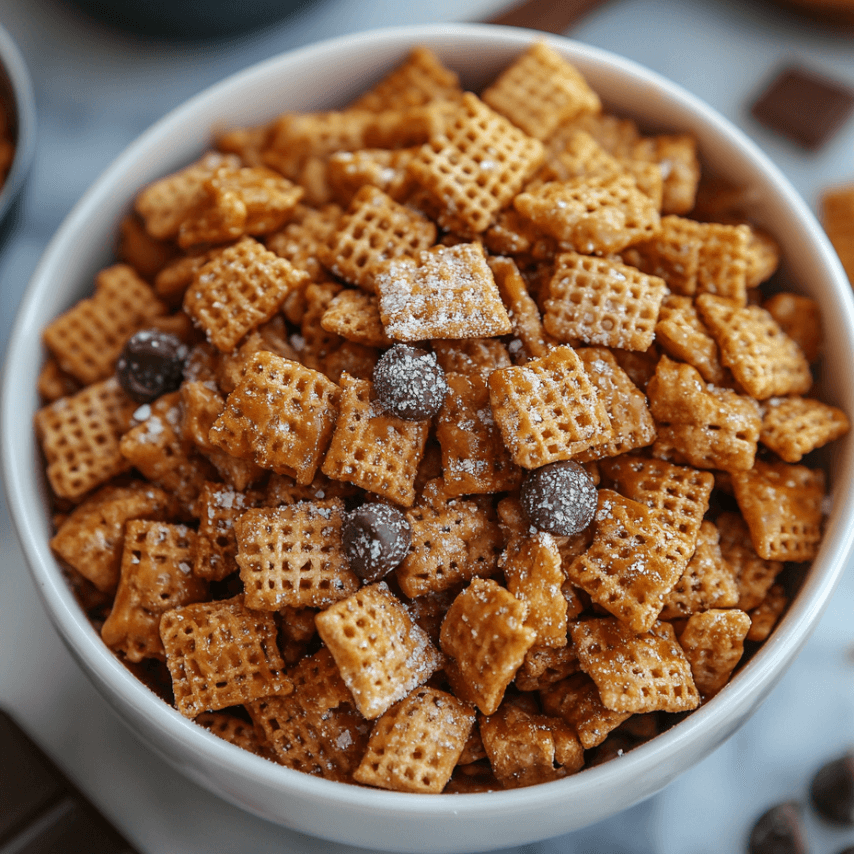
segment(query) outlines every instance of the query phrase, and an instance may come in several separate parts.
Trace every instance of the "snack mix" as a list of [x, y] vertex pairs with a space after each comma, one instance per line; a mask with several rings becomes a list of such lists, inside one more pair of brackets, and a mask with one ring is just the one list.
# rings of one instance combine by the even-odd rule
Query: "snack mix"
[[819, 547], [826, 501], [825, 474], [811, 451], [847, 433], [846, 414], [816, 398], [810, 364], [818, 358], [822, 332], [815, 302], [788, 292], [762, 293], [781, 260], [778, 244], [738, 210], [739, 193], [701, 173], [697, 141], [685, 133], [645, 135], [633, 121], [609, 114], [578, 71], [542, 41], [527, 50], [479, 95], [462, 91], [456, 75], [423, 46], [353, 104], [338, 111], [283, 114], [267, 125], [227, 131], [200, 160], [142, 189], [120, 228], [117, 263], [98, 274], [93, 293], [49, 324], [36, 421], [55, 513], [52, 547], [89, 618], [121, 661], [174, 708], [220, 737], [265, 759], [327, 779], [414, 793], [481, 792], [556, 780], [617, 756], [663, 731], [723, 689], [733, 673], [773, 631]]

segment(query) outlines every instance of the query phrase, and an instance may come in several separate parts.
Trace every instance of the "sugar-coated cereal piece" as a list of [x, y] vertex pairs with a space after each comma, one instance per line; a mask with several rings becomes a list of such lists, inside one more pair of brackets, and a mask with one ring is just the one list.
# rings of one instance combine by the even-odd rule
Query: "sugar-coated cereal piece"
[[491, 715], [498, 709], [505, 691], [522, 662], [526, 653], [536, 640], [536, 631], [525, 625], [527, 606], [491, 579], [475, 578], [467, 588], [460, 593], [449, 608], [441, 628], [441, 648], [452, 660], [445, 665], [446, 673], [457, 696], [475, 704], [484, 715]]
[[751, 227], [751, 235], [748, 247], [746, 285], [748, 289], [757, 287], [772, 276], [778, 268], [781, 258], [781, 248], [774, 238], [762, 229]]
[[147, 232], [141, 217], [134, 212], [124, 217], [119, 225], [119, 234], [117, 248], [117, 256], [120, 261], [131, 266], [144, 280], [151, 282], [178, 254], [178, 250], [173, 243], [156, 239]]
[[815, 362], [820, 355], [824, 340], [820, 309], [816, 301], [804, 296], [792, 293], [779, 292], [762, 302], [762, 306], [774, 319], [786, 335], [793, 339], [799, 346], [810, 363]]
[[247, 609], [241, 595], [232, 599], [192, 604], [168, 611], [161, 617], [160, 632], [166, 654], [167, 665], [172, 677], [176, 708], [187, 717], [194, 718], [200, 713], [246, 703], [265, 697], [288, 695], [293, 689], [293, 684], [283, 671], [283, 662], [276, 646], [276, 629], [271, 614]]
[[454, 372], [466, 375], [476, 374], [481, 375], [486, 379], [495, 369], [511, 366], [511, 362], [507, 349], [499, 338], [471, 338], [459, 340], [434, 340], [432, 344], [439, 363], [446, 374]]
[[750, 242], [752, 234], [749, 226], [712, 223], [702, 223], [700, 227], [701, 244], [697, 274], [697, 293], [714, 295], [731, 300], [742, 307], [746, 302], [747, 270]]
[[664, 297], [655, 329], [656, 342], [673, 359], [684, 362], [696, 368], [706, 382], [719, 385], [724, 383], [726, 375], [720, 361], [717, 345], [700, 319], [692, 300], [685, 296], [672, 295]]
[[673, 294], [692, 296], [696, 290], [702, 239], [703, 224], [678, 216], [670, 215], [661, 218], [659, 230], [650, 238], [634, 243], [621, 252], [623, 261], [647, 274], [663, 279]]
[[684, 214], [690, 211], [694, 206], [700, 175], [700, 165], [697, 153], [697, 139], [691, 134], [671, 134], [643, 138], [635, 143], [631, 150], [631, 155], [633, 159], [660, 164], [664, 179], [661, 209], [664, 214]]
[[759, 441], [789, 463], [798, 463], [805, 454], [847, 433], [850, 428], [850, 423], [843, 410], [813, 399], [792, 396], [781, 398], [772, 398], [766, 401]]
[[427, 687], [417, 689], [386, 712], [374, 724], [365, 754], [353, 778], [363, 784], [398, 791], [421, 793], [440, 793], [449, 780], [474, 724], [475, 715], [470, 706], [448, 693]]
[[751, 620], [745, 612], [737, 609], [714, 609], [691, 615], [679, 636], [679, 642], [690, 664], [696, 687], [705, 698], [713, 696], [726, 684], [744, 652], [743, 642], [751, 626]]
[[583, 669], [596, 683], [603, 705], [612, 711], [640, 713], [655, 711], [677, 712], [695, 709], [699, 703], [699, 695], [687, 660], [677, 641], [672, 625], [666, 622], [656, 622], [647, 633], [638, 634], [614, 617], [579, 621], [571, 626], [570, 630]]
[[330, 156], [326, 164], [326, 176], [331, 192], [338, 203], [348, 206], [358, 191], [368, 184], [383, 192], [397, 202], [404, 202], [413, 191], [414, 185], [407, 172], [407, 167], [417, 149], [413, 148], [391, 150], [381, 149], [365, 149], [353, 152], [349, 151], [336, 152]]
[[[528, 651], [514, 679], [515, 686], [521, 691], [538, 691], [579, 671], [578, 657], [570, 642], [566, 646], [556, 648], [534, 645]], [[567, 620], [574, 618], [575, 614], [571, 615], [567, 608]]]
[[781, 584], [775, 583], [769, 589], [764, 599], [748, 613], [751, 623], [746, 639], [750, 641], [759, 642], [767, 639], [789, 602], [789, 598]]
[[374, 347], [390, 347], [392, 342], [385, 332], [380, 317], [376, 298], [370, 294], [346, 288], [333, 297], [321, 318], [321, 326], [327, 331], [332, 332], [350, 341]]
[[265, 740], [261, 738], [253, 725], [240, 718], [226, 712], [204, 712], [196, 718], [194, 722], [204, 727], [218, 737], [242, 749], [263, 757], [269, 757], [269, 749]]

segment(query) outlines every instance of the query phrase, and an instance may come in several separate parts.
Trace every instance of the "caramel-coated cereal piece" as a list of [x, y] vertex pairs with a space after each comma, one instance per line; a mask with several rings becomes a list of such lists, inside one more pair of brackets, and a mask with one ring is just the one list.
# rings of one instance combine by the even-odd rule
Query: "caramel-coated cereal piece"
[[407, 168], [417, 149], [409, 148], [396, 150], [374, 149], [365, 149], [353, 152], [348, 151], [332, 154], [326, 164], [326, 176], [331, 190], [337, 201], [345, 206], [349, 205], [358, 191], [367, 185], [377, 188], [397, 202], [404, 202], [413, 191], [414, 185], [408, 175]]
[[318, 632], [331, 653], [359, 711], [369, 720], [377, 719], [393, 705], [429, 679], [442, 663], [442, 657], [425, 632], [413, 622], [403, 604], [393, 595], [383, 581], [362, 588], [352, 595], [318, 614], [316, 618]]
[[62, 370], [54, 358], [47, 358], [39, 374], [36, 387], [40, 397], [44, 403], [51, 403], [63, 397], [70, 396], [78, 392], [81, 387], [79, 381]]
[[438, 363], [446, 374], [455, 373], [467, 375], [480, 375], [486, 380], [494, 370], [512, 365], [506, 346], [500, 340], [493, 338], [472, 338], [459, 340], [434, 340], [432, 344]]
[[733, 473], [733, 485], [739, 507], [750, 530], [752, 541], [758, 555], [766, 560], [803, 561], [815, 558], [820, 542], [823, 517], [822, 504], [825, 493], [825, 477], [823, 471], [810, 469], [804, 466], [757, 461], [752, 471]]
[[239, 596], [228, 600], [191, 604], [166, 612], [161, 619], [160, 632], [166, 654], [167, 665], [172, 677], [176, 708], [187, 717], [194, 718], [202, 712], [242, 704], [273, 695], [284, 696], [293, 690], [292, 682], [283, 671], [283, 662], [276, 646], [276, 631], [272, 615], [247, 609]]
[[660, 165], [664, 178], [663, 193], [661, 209], [664, 214], [685, 214], [694, 207], [701, 169], [697, 153], [697, 140], [692, 134], [674, 134], [648, 137], [638, 141], [631, 149], [632, 159], [652, 162]]
[[751, 626], [751, 620], [745, 612], [737, 609], [714, 609], [691, 615], [679, 636], [679, 642], [690, 664], [695, 684], [702, 695], [707, 699], [718, 692], [728, 681], [744, 652], [743, 642]]
[[784, 567], [780, 560], [763, 560], [755, 551], [748, 526], [740, 514], [727, 512], [720, 515], [716, 522], [720, 535], [720, 545], [722, 556], [735, 572], [735, 580], [738, 593], [737, 608], [750, 612], [764, 600], [776, 577]]
[[343, 504], [338, 498], [315, 503], [305, 502], [277, 508], [256, 508], [247, 510], [233, 523], [237, 545], [236, 559], [244, 586], [247, 606], [257, 610], [274, 611], [286, 606], [323, 608], [349, 596], [359, 588], [359, 580], [349, 567], [341, 539]]
[[451, 339], [488, 337], [510, 333], [512, 326], [480, 244], [472, 243], [447, 247], [439, 246], [418, 253], [414, 259], [403, 258], [386, 263], [375, 275], [379, 298], [379, 311], [387, 335], [397, 341], [419, 341], [430, 338], [444, 338]]
[[798, 463], [805, 454], [846, 434], [850, 428], [850, 422], [842, 410], [817, 400], [794, 396], [783, 398], [771, 398], [766, 403], [759, 440], [788, 463]]
[[226, 407], [210, 431], [210, 441], [232, 455], [251, 460], [264, 468], [292, 476], [302, 485], [312, 481], [331, 437], [338, 410], [340, 389], [320, 373], [262, 350], [253, 357], [239, 385], [227, 398]]
[[764, 599], [748, 613], [752, 623], [745, 639], [756, 642], [760, 642], [767, 639], [788, 604], [789, 600], [782, 585], [775, 583], [769, 589]]
[[[539, 691], [554, 683], [564, 679], [579, 670], [578, 656], [570, 642], [566, 646], [555, 648], [536, 645], [529, 649], [522, 664], [517, 672], [514, 683], [520, 691]], [[567, 607], [567, 620], [574, 618], [578, 614], [571, 614]]]
[[780, 292], [763, 301], [762, 306], [774, 319], [786, 335], [793, 339], [799, 346], [810, 363], [816, 362], [820, 354], [824, 340], [820, 309], [816, 301], [804, 296], [792, 293]]
[[555, 271], [549, 283], [543, 322], [546, 330], [559, 341], [580, 340], [584, 343], [630, 350], [645, 351], [652, 344], [661, 304], [667, 289], [662, 279], [644, 274], [619, 262], [570, 253], [558, 255]]
[[107, 646], [123, 653], [128, 660], [138, 662], [146, 658], [166, 658], [159, 632], [160, 619], [163, 613], [178, 607], [205, 600], [207, 596], [207, 585], [192, 574], [196, 533], [185, 526], [156, 521], [129, 520], [126, 526], [121, 565], [121, 576], [112, 610], [101, 630], [102, 637]]
[[397, 791], [421, 793], [440, 793], [450, 779], [474, 723], [475, 715], [470, 706], [448, 693], [427, 687], [421, 687], [387, 711], [374, 725], [365, 754], [353, 777], [357, 782]]
[[125, 216], [119, 225], [119, 235], [116, 249], [118, 260], [129, 265], [145, 280], [149, 282], [153, 281], [159, 272], [171, 262], [179, 252], [172, 242], [157, 240], [148, 233], [141, 218], [135, 212]]
[[475, 704], [484, 715], [491, 715], [498, 709], [505, 691], [522, 662], [526, 653], [536, 640], [536, 631], [525, 625], [527, 606], [491, 579], [475, 578], [468, 587], [459, 594], [449, 609], [441, 628], [441, 646], [443, 651], [455, 660], [446, 664], [446, 672], [457, 696]]
[[390, 347], [393, 342], [386, 334], [380, 317], [376, 298], [370, 294], [350, 289], [345, 289], [338, 293], [330, 302], [320, 320], [322, 328], [353, 342], [373, 347]]
[[252, 724], [245, 721], [226, 712], [205, 712], [198, 716], [194, 722], [204, 727], [218, 737], [239, 748], [263, 757], [269, 758], [269, 749], [265, 741], [261, 738]]
[[700, 319], [692, 300], [687, 296], [668, 295], [663, 300], [655, 330], [656, 342], [673, 359], [684, 362], [695, 368], [706, 382], [719, 385], [724, 383], [726, 374], [720, 362], [717, 345]]
[[514, 366], [494, 371], [489, 377], [490, 399], [494, 418], [500, 429], [504, 442], [516, 463], [526, 468], [537, 468], [550, 462], [566, 459], [610, 440], [613, 435], [607, 411], [576, 352], [569, 345], [553, 348], [546, 356], [529, 362], [523, 366]]
[[750, 242], [752, 234], [749, 226], [712, 223], [703, 223], [700, 227], [701, 244], [697, 274], [697, 293], [714, 295], [731, 300], [742, 307], [746, 302], [747, 270]]
[[655, 711], [678, 712], [696, 709], [700, 698], [691, 673], [690, 665], [677, 641], [672, 624], [657, 621], [647, 633], [637, 634], [614, 617], [579, 621], [569, 628], [577, 649], [582, 668], [596, 683], [603, 705], [612, 711], [639, 713]]
[[703, 224], [671, 214], [661, 218], [659, 231], [648, 239], [634, 243], [622, 252], [624, 262], [638, 268], [643, 272], [663, 279], [673, 294], [692, 296], [696, 290], [700, 256], [702, 245]]
[[763, 230], [751, 226], [751, 235], [748, 247], [746, 285], [748, 289], [758, 287], [775, 273], [780, 263], [782, 250], [780, 246], [772, 236]]
[[[293, 266], [307, 273], [313, 283], [324, 281], [325, 272], [318, 259], [321, 247], [326, 245], [342, 214], [341, 208], [334, 204], [328, 204], [316, 209], [301, 205], [297, 206], [290, 222], [279, 231], [267, 237], [265, 241], [267, 248], [289, 261]], [[287, 317], [293, 323], [299, 322], [299, 317]], [[292, 291], [286, 298], [286, 305], [296, 291]]]

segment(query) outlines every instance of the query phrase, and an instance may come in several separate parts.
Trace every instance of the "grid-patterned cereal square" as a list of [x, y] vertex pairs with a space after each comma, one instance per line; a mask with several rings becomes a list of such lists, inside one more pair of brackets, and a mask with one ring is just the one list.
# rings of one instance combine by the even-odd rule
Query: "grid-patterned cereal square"
[[752, 542], [750, 531], [742, 516], [737, 513], [725, 512], [719, 516], [716, 522], [720, 535], [720, 546], [723, 559], [733, 568], [738, 595], [737, 608], [750, 612], [764, 600], [776, 577], [784, 567], [780, 560], [764, 560], [757, 554]]
[[700, 698], [687, 660], [677, 641], [672, 625], [666, 622], [656, 622], [647, 633], [637, 634], [614, 617], [579, 621], [571, 626], [570, 630], [583, 670], [596, 682], [602, 704], [611, 711], [641, 713], [656, 711], [677, 712], [692, 710], [697, 707]]
[[62, 398], [37, 411], [35, 418], [35, 426], [47, 463], [46, 473], [53, 491], [61, 498], [78, 501], [88, 492], [129, 468], [130, 464], [120, 452], [120, 438], [129, 426], [136, 404], [126, 396], [115, 378], [111, 378], [88, 386], [72, 396]]
[[292, 336], [290, 340], [297, 351], [299, 361], [308, 368], [319, 371], [325, 371], [326, 360], [345, 341], [340, 336], [323, 328], [322, 319], [334, 298], [342, 289], [337, 283], [325, 282], [320, 284], [311, 283], [304, 290], [305, 309], [299, 323], [300, 327], [300, 336]]
[[810, 363], [815, 362], [820, 355], [824, 339], [820, 309], [816, 301], [804, 296], [792, 293], [780, 292], [763, 301], [762, 306], [774, 319], [786, 335], [793, 339], [799, 346]]
[[101, 630], [102, 639], [110, 648], [122, 652], [129, 661], [138, 662], [146, 658], [166, 658], [159, 632], [160, 618], [165, 611], [207, 599], [207, 584], [192, 574], [196, 533], [185, 526], [156, 521], [129, 520], [126, 525], [121, 565], [121, 576], [112, 609]]
[[261, 738], [253, 725], [240, 718], [226, 712], [205, 712], [198, 716], [194, 722], [204, 727], [218, 737], [242, 749], [269, 759], [269, 749], [265, 741]]
[[752, 471], [733, 473], [733, 485], [739, 508], [750, 530], [752, 542], [758, 555], [765, 560], [798, 561], [811, 560], [816, 556], [820, 542], [823, 517], [822, 506], [825, 493], [824, 471], [803, 466], [757, 461]]
[[500, 527], [474, 502], [445, 496], [435, 497], [429, 487], [437, 485], [435, 481], [428, 485], [419, 503], [406, 513], [412, 532], [412, 542], [408, 554], [395, 570], [397, 580], [404, 594], [412, 598], [450, 589], [475, 576], [488, 576], [496, 573], [498, 559], [503, 543]]
[[702, 245], [702, 224], [682, 217], [671, 215], [661, 218], [659, 231], [648, 239], [632, 244], [622, 254], [623, 261], [647, 274], [663, 279], [673, 294], [691, 296], [696, 290], [700, 253]]
[[579, 462], [587, 462], [591, 460], [620, 455], [651, 444], [656, 436], [655, 425], [644, 394], [634, 384], [618, 364], [611, 352], [604, 348], [580, 348], [575, 351], [584, 365], [588, 376], [608, 414], [613, 435], [609, 441], [576, 455], [574, 459]]
[[753, 466], [762, 423], [759, 408], [754, 400], [731, 390], [707, 386], [698, 371], [690, 365], [662, 357], [646, 389], [651, 411], [656, 423], [657, 435], [654, 450], [655, 455], [682, 461], [701, 468], [710, 468], [728, 471], [746, 470]]
[[238, 386], [227, 398], [225, 409], [210, 431], [210, 441], [232, 455], [253, 461], [262, 467], [293, 476], [299, 484], [311, 483], [330, 439], [338, 412], [339, 388], [320, 373], [266, 351], [255, 354]]
[[666, 214], [684, 214], [692, 210], [694, 206], [701, 172], [701, 168], [697, 155], [697, 139], [689, 133], [649, 137], [638, 140], [632, 148], [631, 155], [633, 159], [655, 163], [660, 165], [664, 178], [663, 193], [661, 209]]
[[475, 721], [475, 715], [470, 706], [448, 693], [427, 687], [417, 689], [385, 713], [375, 723], [363, 758], [354, 775], [356, 782], [390, 790], [419, 793], [440, 793], [449, 781]]
[[44, 342], [55, 358], [60, 368], [84, 384], [88, 384], [105, 379], [113, 373], [115, 363], [127, 339], [145, 326], [154, 318], [166, 313], [166, 306], [157, 298], [149, 285], [128, 265], [118, 264], [102, 270], [97, 276], [95, 292], [92, 297], [81, 300], [47, 326], [43, 334]]
[[574, 728], [584, 749], [589, 749], [602, 743], [609, 733], [630, 717], [631, 712], [618, 712], [608, 709], [602, 704], [596, 684], [586, 673], [575, 673], [540, 691], [540, 697], [543, 709], [546, 714], [561, 718]]
[[781, 584], [775, 583], [771, 587], [762, 601], [748, 613], [751, 623], [746, 639], [750, 641], [759, 642], [766, 640], [777, 623], [789, 600], [784, 588]]
[[542, 41], [538, 41], [521, 54], [482, 94], [483, 101], [530, 135], [542, 140], [547, 139], [561, 122], [571, 120], [583, 112], [599, 112], [602, 103], [578, 70]]
[[631, 244], [651, 237], [659, 229], [660, 217], [654, 201], [640, 190], [634, 178], [626, 174], [590, 176], [563, 181], [552, 181], [519, 193], [513, 201], [514, 207], [545, 233], [569, 245], [577, 252], [600, 255], [620, 251]]
[[369, 720], [377, 719], [394, 704], [427, 681], [442, 664], [442, 657], [425, 632], [413, 621], [402, 602], [393, 595], [384, 581], [365, 587], [317, 615], [316, 622], [319, 634], [331, 653], [359, 711]]
[[499, 560], [509, 591], [518, 599], [527, 604], [528, 608], [525, 624], [537, 632], [535, 643], [539, 646], [559, 648], [567, 645], [567, 603], [561, 589], [566, 580], [562, 565], [562, 558], [554, 537], [547, 532], [538, 532], [534, 535], [513, 537]]
[[729, 300], [702, 293], [697, 299], [697, 306], [705, 323], [715, 338], [720, 350], [722, 364], [730, 369], [738, 382], [754, 398], [761, 400], [780, 395], [805, 393], [813, 383], [808, 361], [795, 341], [785, 334], [768, 312], [759, 306], [751, 305], [740, 308]]
[[772, 398], [767, 401], [759, 440], [788, 463], [797, 463], [807, 453], [847, 433], [850, 428], [850, 422], [842, 410], [817, 400], [794, 396], [783, 398]]
[[[325, 245], [336, 227], [342, 212], [336, 204], [326, 204], [317, 209], [298, 204], [290, 221], [279, 231], [267, 237], [265, 241], [267, 248], [289, 261], [292, 265], [308, 274], [312, 283], [324, 280], [325, 272], [317, 257], [321, 246]], [[299, 317], [288, 316], [288, 320], [295, 323], [299, 321]], [[286, 306], [291, 295], [286, 298]]]
[[423, 455], [429, 430], [429, 421], [406, 421], [385, 412], [379, 402], [371, 399], [372, 386], [370, 382], [343, 374], [341, 381], [342, 392], [339, 416], [322, 471], [328, 477], [354, 484], [371, 492], [388, 498], [404, 506], [411, 506], [415, 499], [414, 483], [420, 461]]
[[458, 339], [473, 338], [486, 338], [511, 332], [512, 326], [481, 245], [464, 243], [451, 247], [438, 246], [418, 253], [415, 259], [399, 259], [388, 262], [377, 271], [375, 279], [379, 295], [379, 311], [387, 335], [397, 341], [419, 341], [432, 338]]
[[272, 615], [247, 609], [239, 595], [232, 599], [192, 604], [168, 611], [161, 617], [160, 632], [166, 654], [167, 665], [172, 677], [176, 708], [186, 717], [193, 718], [203, 712], [251, 702], [263, 697], [288, 695], [293, 689], [292, 682], [283, 671], [283, 662], [276, 645], [276, 631]]
[[679, 636], [679, 642], [690, 664], [695, 685], [704, 698], [714, 696], [729, 680], [731, 674], [743, 655], [744, 649], [743, 643], [751, 625], [750, 617], [743, 611], [736, 609], [714, 609], [691, 615]]
[[580, 340], [587, 344], [639, 351], [646, 351], [653, 341], [661, 303], [668, 289], [662, 279], [644, 274], [619, 262], [571, 253], [564, 253], [558, 256], [555, 271], [549, 283], [545, 305], [544, 327], [547, 331], [560, 341]]
[[714, 608], [729, 608], [737, 605], [739, 597], [733, 568], [724, 560], [719, 544], [720, 536], [717, 528], [713, 522], [705, 519], [700, 526], [694, 553], [681, 577], [666, 598], [661, 614], [661, 619], [671, 620]]
[[193, 281], [184, 298], [184, 309], [197, 325], [203, 329], [209, 340], [222, 352], [231, 352], [243, 336], [273, 316], [290, 290], [300, 288], [308, 278], [305, 274], [252, 238], [248, 237], [227, 248], [198, 270]]
[[731, 300], [742, 306], [746, 303], [747, 266], [751, 236], [751, 228], [746, 225], [732, 225], [713, 223], [702, 223], [700, 233], [702, 241], [697, 272], [697, 294], [711, 294]]
[[777, 271], [781, 258], [781, 248], [774, 238], [762, 229], [751, 227], [751, 236], [748, 246], [746, 285], [748, 289], [757, 287], [768, 279]]
[[417, 211], [399, 204], [376, 187], [366, 185], [358, 191], [330, 237], [327, 245], [320, 248], [319, 257], [324, 266], [338, 277], [369, 292], [374, 292], [377, 269], [383, 262], [402, 257], [414, 257], [421, 251], [430, 248], [436, 241], [436, 227], [431, 221]]
[[536, 631], [525, 625], [527, 606], [491, 579], [476, 578], [459, 594], [450, 607], [442, 624], [440, 636], [442, 650], [454, 659], [445, 664], [445, 671], [457, 696], [476, 705], [483, 714], [491, 715], [498, 709], [507, 687], [513, 679], [527, 652], [536, 640]]
[[463, 495], [501, 492], [511, 490], [521, 483], [522, 472], [512, 460], [502, 441], [500, 432], [493, 418], [487, 383], [482, 375], [474, 374], [446, 373], [448, 391], [436, 423], [436, 436], [442, 448], [443, 476], [447, 493], [454, 495]]
[[572, 561], [567, 570], [569, 581], [589, 594], [593, 601], [628, 625], [637, 633], [648, 631], [655, 622], [663, 606], [664, 598], [678, 580], [682, 567], [669, 560], [665, 548], [666, 533], [651, 510], [645, 505], [607, 489], [599, 489], [593, 541], [587, 551]]
[[[520, 691], [538, 691], [579, 671], [578, 657], [570, 642], [566, 646], [555, 648], [536, 645], [529, 649], [522, 664], [516, 674], [514, 683]], [[567, 608], [567, 620], [574, 618], [578, 614], [571, 614]]]
[[501, 340], [493, 338], [472, 338], [457, 340], [434, 340], [432, 344], [438, 363], [446, 374], [455, 373], [467, 375], [481, 375], [486, 379], [494, 370], [512, 365], [507, 349]]
[[165, 520], [175, 513], [174, 501], [164, 490], [142, 481], [131, 481], [126, 484], [104, 486], [75, 508], [63, 522], [50, 542], [51, 549], [64, 561], [75, 569], [102, 591], [115, 591], [119, 578], [125, 523], [132, 519]]
[[417, 149], [408, 148], [395, 150], [377, 149], [365, 149], [354, 152], [338, 152], [330, 156], [326, 165], [326, 177], [333, 196], [339, 203], [348, 206], [357, 192], [364, 186], [369, 185], [377, 188], [397, 202], [404, 202], [413, 190], [413, 183], [407, 174], [407, 166]]
[[656, 341], [663, 350], [674, 359], [688, 364], [695, 368], [706, 382], [719, 385], [725, 382], [726, 374], [720, 362], [717, 345], [700, 319], [690, 297], [674, 295], [664, 297], [655, 329]]
[[274, 611], [286, 606], [324, 608], [354, 593], [359, 588], [359, 580], [349, 567], [341, 539], [344, 506], [340, 499], [318, 502], [303, 502], [278, 508], [255, 508], [247, 510], [233, 523], [237, 544], [236, 558], [244, 586], [247, 606], [258, 610]]
[[508, 204], [543, 161], [544, 151], [541, 143], [517, 128], [471, 93], [465, 93], [460, 101], [446, 117], [441, 131], [433, 134], [419, 150], [409, 165], [409, 173], [418, 184], [425, 189], [439, 210], [439, 224], [445, 229], [467, 236], [473, 236], [486, 230], [498, 212]]
[[56, 360], [51, 357], [46, 360], [39, 373], [36, 386], [39, 396], [43, 403], [51, 403], [60, 398], [73, 395], [81, 389], [81, 384], [73, 377], [62, 370]]
[[386, 334], [380, 317], [376, 298], [370, 294], [350, 289], [344, 289], [331, 300], [320, 321], [323, 329], [336, 334], [347, 340], [372, 347], [389, 347], [393, 343]]
[[490, 399], [494, 418], [500, 429], [504, 442], [516, 463], [526, 468], [536, 468], [554, 461], [567, 459], [612, 439], [613, 433], [607, 411], [576, 352], [567, 345], [553, 348], [546, 356], [521, 365], [495, 370], [489, 377]]

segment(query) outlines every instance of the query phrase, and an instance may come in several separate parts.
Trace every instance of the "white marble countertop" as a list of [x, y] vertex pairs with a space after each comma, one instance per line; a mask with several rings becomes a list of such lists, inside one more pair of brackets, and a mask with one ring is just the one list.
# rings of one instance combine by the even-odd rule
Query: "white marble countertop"
[[[59, 0], [0, 0], [0, 21], [18, 42], [35, 83], [39, 124], [36, 160], [15, 227], [0, 246], [0, 346], [4, 349], [18, 301], [44, 247], [78, 197], [119, 152], [158, 117], [208, 85], [252, 63], [324, 37], [391, 24], [469, 20], [489, 17], [504, 5], [498, 0], [433, 0], [428, 4], [407, 4], [386, 0], [318, 0], [275, 26], [238, 38], [184, 45], [149, 41], [112, 31], [82, 16]], [[185, 780], [134, 738], [114, 716], [69, 655], [44, 614], [12, 531], [4, 499], [0, 499], [0, 700], [141, 852], [338, 854], [356, 850], [305, 837], [257, 819], [221, 801]], [[607, 821], [563, 837], [506, 851], [515, 854], [694, 854], [743, 851], [751, 823], [763, 810], [786, 798], [803, 798], [812, 771], [854, 742], [854, 566], [849, 566], [835, 597], [805, 650], [759, 712], [728, 742], [659, 795]], [[854, 120], [819, 153], [810, 155], [759, 127], [747, 114], [749, 100], [781, 65], [792, 60], [854, 86], [854, 38], [805, 21], [764, 2], [741, 0], [611, 0], [567, 33], [577, 39], [623, 54], [676, 80], [743, 128], [777, 163], [814, 208], [821, 188], [854, 179]], [[831, 830], [808, 817], [813, 854], [834, 854], [854, 842], [854, 831]]]

